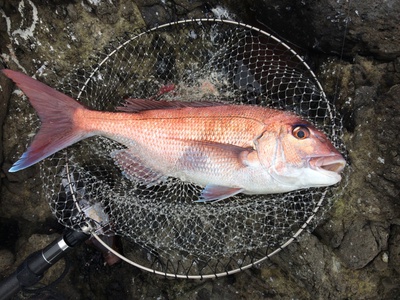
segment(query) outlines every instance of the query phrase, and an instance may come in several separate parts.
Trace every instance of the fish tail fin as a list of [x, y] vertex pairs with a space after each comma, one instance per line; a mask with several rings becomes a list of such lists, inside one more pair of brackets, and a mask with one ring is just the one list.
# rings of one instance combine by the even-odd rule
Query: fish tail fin
[[74, 114], [78, 109], [87, 109], [75, 100], [36, 80], [22, 73], [5, 69], [1, 72], [12, 80], [25, 94], [36, 111], [41, 121], [41, 126], [38, 132], [35, 136], [30, 146], [17, 162], [10, 168], [9, 172], [15, 172], [26, 168], [38, 162], [60, 150], [69, 146], [89, 136], [87, 132], [79, 128], [74, 121]]

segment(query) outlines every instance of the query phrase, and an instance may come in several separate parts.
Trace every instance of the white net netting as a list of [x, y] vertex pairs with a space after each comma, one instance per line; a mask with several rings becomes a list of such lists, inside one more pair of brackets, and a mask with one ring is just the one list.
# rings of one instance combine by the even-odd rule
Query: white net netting
[[[202, 188], [171, 177], [157, 185], [148, 186], [126, 179], [109, 154], [114, 150], [121, 149], [122, 145], [105, 138], [97, 137], [85, 140], [53, 156], [41, 164], [45, 197], [49, 200], [52, 211], [60, 223], [75, 230], [90, 227], [94, 233], [121, 236], [123, 243], [123, 255], [137, 264], [161, 274], [194, 278], [227, 274], [255, 264], [277, 252], [291, 242], [307, 227], [313, 228], [327, 206], [328, 200], [340, 193], [341, 187], [315, 188], [276, 195], [237, 195], [223, 201], [212, 203], [195, 203]], [[346, 152], [341, 139], [342, 125], [334, 107], [327, 99], [314, 74], [300, 56], [276, 38], [258, 29], [231, 21], [211, 20], [192, 20], [168, 24], [127, 37], [105, 55], [89, 70], [79, 69], [65, 79], [59, 89], [93, 109], [114, 111], [127, 98], [152, 98], [164, 87], [173, 84], [173, 90], [158, 95], [157, 99], [222, 101], [265, 106], [293, 111], [310, 121], [325, 132], [339, 151]]]

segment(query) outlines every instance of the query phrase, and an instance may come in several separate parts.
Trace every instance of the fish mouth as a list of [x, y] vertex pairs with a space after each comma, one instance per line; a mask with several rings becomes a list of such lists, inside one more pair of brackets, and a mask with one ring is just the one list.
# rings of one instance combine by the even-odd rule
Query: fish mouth
[[330, 172], [333, 172], [338, 174], [342, 172], [346, 164], [346, 162], [342, 155], [338, 154], [332, 154], [334, 155], [315, 157], [310, 160], [310, 163], [311, 167], [316, 169], [323, 170]]

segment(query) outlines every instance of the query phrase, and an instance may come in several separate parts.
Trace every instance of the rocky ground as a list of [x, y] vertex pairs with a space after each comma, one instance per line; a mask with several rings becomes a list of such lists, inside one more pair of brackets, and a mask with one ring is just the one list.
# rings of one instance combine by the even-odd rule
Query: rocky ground
[[[67, 262], [61, 262], [46, 275], [44, 282], [54, 281], [67, 263], [71, 271], [56, 285], [35, 295], [27, 293], [19, 294], [16, 299], [107, 299], [119, 297], [123, 299], [362, 299], [400, 299], [400, 144], [398, 136], [400, 129], [400, 3], [396, 1], [352, 0], [295, 1], [233, 1], [161, 1], [127, 0], [97, 1], [93, 0], [71, 1], [0, 0], [0, 58], [3, 66], [41, 77], [50, 85], [73, 69], [75, 65], [101, 50], [114, 38], [137, 29], [183, 18], [211, 16], [218, 14], [227, 17], [227, 11], [216, 7], [220, 4], [233, 14], [235, 19], [263, 28], [291, 42], [294, 47], [306, 55], [328, 95], [338, 94], [337, 104], [344, 118], [346, 145], [348, 149], [351, 171], [348, 184], [342, 196], [333, 205], [325, 221], [310, 234], [304, 234], [300, 240], [272, 258], [269, 263], [231, 276], [214, 280], [193, 281], [167, 279], [141, 271], [125, 264], [119, 264], [112, 267], [104, 266], [101, 255], [91, 248], [83, 246], [71, 255]], [[33, 115], [18, 111], [10, 99], [13, 88], [12, 84], [2, 76], [0, 80], [0, 120], [1, 128], [0, 161], [2, 166], [0, 192], [0, 272], [6, 277], [28, 254], [48, 244], [62, 230], [51, 214], [47, 203], [39, 199], [40, 185], [37, 167], [13, 175], [7, 172], [11, 164], [26, 146], [17, 139], [27, 130], [18, 125], [19, 118], [33, 118]]]

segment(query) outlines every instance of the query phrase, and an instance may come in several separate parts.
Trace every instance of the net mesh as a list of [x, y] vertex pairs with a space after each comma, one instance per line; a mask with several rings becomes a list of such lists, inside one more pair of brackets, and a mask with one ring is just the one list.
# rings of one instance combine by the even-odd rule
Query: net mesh
[[[147, 186], [125, 179], [109, 154], [123, 146], [106, 138], [94, 137], [83, 141], [45, 160], [41, 165], [45, 197], [49, 200], [52, 211], [60, 223], [75, 230], [81, 230], [89, 226], [94, 233], [102, 235], [115, 235], [123, 237], [123, 255], [138, 265], [161, 274], [193, 278], [226, 274], [254, 265], [280, 250], [292, 241], [307, 227], [312, 227], [317, 223], [331, 198], [340, 192], [341, 187], [315, 188], [276, 195], [238, 195], [216, 203], [195, 203], [201, 190], [198, 186], [171, 178], [157, 185]], [[293, 111], [309, 120], [325, 132], [339, 151], [346, 152], [341, 139], [342, 127], [334, 107], [327, 99], [313, 73], [301, 58], [286, 45], [274, 37], [258, 29], [231, 21], [213, 20], [191, 20], [168, 24], [132, 35], [108, 50], [91, 68], [78, 69], [65, 78], [59, 89], [93, 109], [114, 111], [127, 98], [156, 98], [189, 101], [209, 100], [266, 106]], [[174, 85], [173, 91], [162, 93], [158, 92], [170, 84]]]

